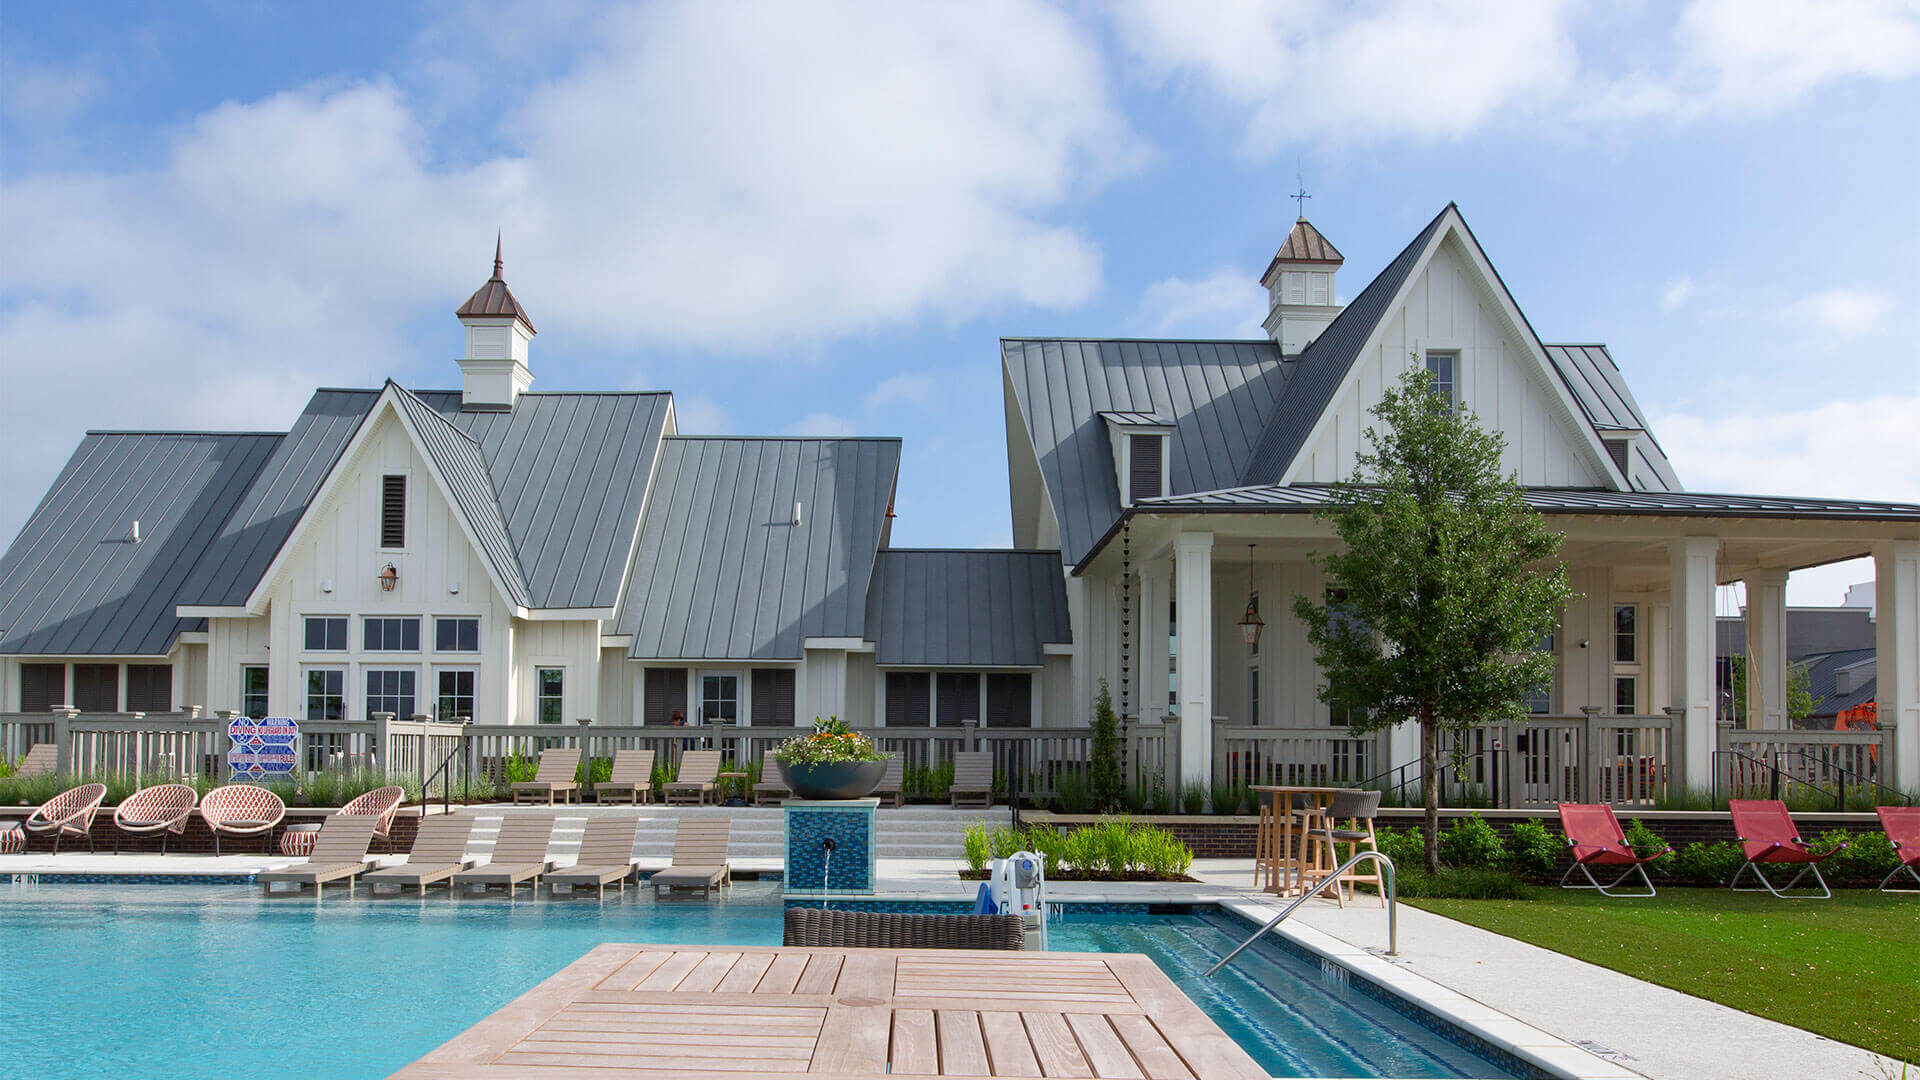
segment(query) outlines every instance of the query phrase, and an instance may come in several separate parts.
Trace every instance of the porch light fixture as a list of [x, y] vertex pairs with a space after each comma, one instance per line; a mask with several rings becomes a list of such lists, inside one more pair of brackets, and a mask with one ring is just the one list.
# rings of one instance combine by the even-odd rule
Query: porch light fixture
[[382, 591], [390, 592], [394, 590], [398, 580], [397, 568], [390, 562], [376, 575]]
[[1257, 647], [1264, 626], [1257, 609], [1257, 598], [1255, 591], [1253, 554], [1255, 545], [1249, 542], [1249, 598], [1245, 612], [1238, 624], [1245, 644], [1250, 648]]

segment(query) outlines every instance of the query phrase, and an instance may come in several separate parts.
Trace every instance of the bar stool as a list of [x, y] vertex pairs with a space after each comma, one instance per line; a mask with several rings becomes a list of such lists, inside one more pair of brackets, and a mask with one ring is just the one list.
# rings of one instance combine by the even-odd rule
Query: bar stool
[[[1256, 834], [1256, 849], [1252, 883], [1257, 887], [1272, 883], [1275, 869], [1273, 850], [1274, 804], [1279, 796], [1269, 793], [1257, 799], [1258, 820]], [[1263, 880], [1263, 870], [1268, 876]]]
[[[1331, 873], [1346, 860], [1340, 856], [1339, 845], [1347, 846], [1345, 858], [1351, 858], [1361, 850], [1378, 851], [1374, 823], [1382, 795], [1381, 791], [1343, 790], [1334, 795], [1320, 829], [1312, 834], [1312, 839], [1328, 856], [1327, 874]], [[1342, 907], [1353, 896], [1355, 883], [1370, 883], [1379, 888], [1382, 906], [1386, 903], [1378, 866], [1374, 864], [1368, 873], [1348, 871], [1331, 890]], [[1335, 827], [1342, 822], [1347, 823], [1345, 828]]]

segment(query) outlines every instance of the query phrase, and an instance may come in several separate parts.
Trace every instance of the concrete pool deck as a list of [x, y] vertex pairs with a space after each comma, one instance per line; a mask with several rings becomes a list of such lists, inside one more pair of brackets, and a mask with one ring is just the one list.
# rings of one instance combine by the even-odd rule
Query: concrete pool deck
[[[1401, 956], [1385, 960], [1386, 926], [1381, 907], [1363, 901], [1344, 908], [1318, 899], [1302, 907], [1282, 930], [1290, 939], [1388, 984], [1418, 978], [1417, 995], [1515, 1048], [1528, 1048], [1532, 1028], [1593, 1053], [1567, 1059], [1546, 1047], [1537, 1055], [1585, 1076], [1608, 1077], [1648, 1076], [1665, 1080], [1743, 1080], [1768, 1076], [1874, 1080], [1901, 1076], [1901, 1065], [1891, 1059], [1405, 905], [1399, 909]], [[1255, 918], [1277, 909], [1273, 898], [1253, 890], [1246, 859], [1207, 859], [1196, 862], [1193, 883], [1049, 883], [1050, 899], [1068, 902], [1218, 903]], [[65, 853], [0, 856], [0, 874], [214, 877], [244, 876], [300, 861], [273, 853], [223, 856]], [[970, 900], [978, 885], [958, 878], [961, 859], [879, 859], [877, 895], [888, 900]], [[555, 839], [555, 856], [568, 863], [580, 825], [563, 821]], [[778, 858], [733, 859], [738, 871], [778, 871]], [[476, 855], [490, 847], [491, 833], [476, 833]], [[640, 860], [642, 871], [658, 869], [665, 860]], [[402, 862], [403, 856], [378, 856], [378, 863]]]

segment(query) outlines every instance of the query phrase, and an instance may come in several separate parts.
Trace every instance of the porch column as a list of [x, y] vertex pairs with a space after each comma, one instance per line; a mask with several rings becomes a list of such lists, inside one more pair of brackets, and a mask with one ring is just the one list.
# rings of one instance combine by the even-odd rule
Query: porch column
[[1140, 600], [1136, 621], [1137, 660], [1135, 684], [1137, 691], [1133, 714], [1141, 721], [1158, 724], [1169, 710], [1167, 675], [1169, 669], [1167, 608], [1173, 573], [1173, 564], [1165, 559], [1144, 562], [1140, 569]]
[[1670, 636], [1670, 701], [1681, 726], [1674, 762], [1678, 784], [1684, 788], [1705, 788], [1711, 783], [1712, 755], [1715, 748], [1715, 597], [1719, 542], [1716, 538], [1688, 537], [1670, 542], [1672, 625]]
[[1177, 656], [1175, 673], [1178, 685], [1181, 785], [1207, 789], [1211, 783], [1213, 694], [1213, 604], [1212, 551], [1214, 538], [1211, 532], [1182, 532], [1175, 541], [1175, 555]]
[[1873, 545], [1876, 571], [1876, 707], [1880, 728], [1893, 730], [1892, 774], [1879, 782], [1906, 790], [1920, 786], [1920, 541], [1886, 541]]
[[1785, 570], [1764, 568], [1745, 577], [1746, 599], [1745, 613], [1747, 681], [1745, 711], [1749, 728], [1781, 730], [1791, 726], [1786, 704], [1787, 682], [1787, 641], [1785, 625], [1785, 590], [1788, 574]]

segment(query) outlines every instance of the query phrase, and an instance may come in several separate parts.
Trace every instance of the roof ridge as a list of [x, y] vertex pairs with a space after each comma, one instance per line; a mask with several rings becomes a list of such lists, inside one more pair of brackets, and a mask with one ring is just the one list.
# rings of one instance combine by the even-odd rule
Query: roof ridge
[[662, 438], [680, 441], [757, 441], [770, 442], [774, 441], [811, 442], [852, 442], [867, 441], [900, 443], [904, 437], [875, 435], [855, 436], [761, 435], [676, 434]]
[[1191, 344], [1215, 344], [1248, 345], [1276, 347], [1271, 338], [1180, 338], [1125, 336], [1039, 335], [1003, 335], [999, 340], [1003, 342], [1063, 342], [1067, 341], [1116, 343]]
[[[386, 385], [396, 390], [402, 395], [416, 403], [437, 421], [476, 449], [481, 452], [481, 460], [488, 465], [489, 485], [492, 489], [491, 466], [480, 443], [458, 425], [440, 414], [433, 406], [421, 399], [417, 393], [408, 389], [392, 379], [388, 379]], [[498, 493], [496, 489], [493, 496], [498, 500]]]
[[162, 429], [148, 430], [126, 429], [86, 429], [82, 434], [86, 436], [216, 436], [255, 437], [284, 437], [290, 433], [286, 431], [256, 430], [245, 430], [229, 431], [205, 429]]
[[977, 548], [955, 547], [885, 547], [878, 550], [883, 553], [954, 553], [977, 554], [1049, 554], [1058, 555], [1061, 551], [1057, 548]]

